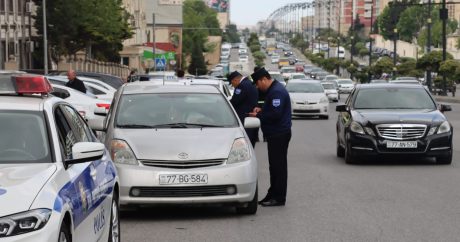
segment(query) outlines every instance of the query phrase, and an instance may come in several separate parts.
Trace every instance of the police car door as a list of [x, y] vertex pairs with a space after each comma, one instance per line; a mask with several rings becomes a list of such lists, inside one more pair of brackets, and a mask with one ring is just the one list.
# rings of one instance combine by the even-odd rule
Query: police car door
[[[71, 165], [67, 170], [72, 186], [75, 191], [76, 196], [72, 201], [73, 214], [72, 219], [74, 241], [97, 241], [102, 236], [104, 227], [109, 227], [105, 224], [110, 220], [110, 205], [107, 205], [106, 197], [102, 196], [100, 192], [105, 168], [100, 169], [104, 162], [100, 161], [89, 162]], [[81, 117], [72, 107], [62, 104], [55, 111], [56, 118], [59, 125], [66, 126], [65, 130], [66, 134], [61, 134], [65, 140], [64, 152], [67, 160], [71, 158], [72, 146], [78, 142], [91, 142], [96, 140]]]

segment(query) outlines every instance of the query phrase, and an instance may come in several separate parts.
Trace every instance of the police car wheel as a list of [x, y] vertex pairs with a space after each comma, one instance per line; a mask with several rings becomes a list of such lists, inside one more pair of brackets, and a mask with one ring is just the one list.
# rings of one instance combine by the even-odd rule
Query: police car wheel
[[119, 242], [120, 240], [120, 230], [119, 213], [118, 198], [116, 197], [114, 197], [112, 202], [111, 215], [110, 226], [110, 230], [108, 242]]
[[60, 229], [58, 242], [71, 242], [71, 235], [69, 229], [69, 228], [65, 222], [63, 222]]

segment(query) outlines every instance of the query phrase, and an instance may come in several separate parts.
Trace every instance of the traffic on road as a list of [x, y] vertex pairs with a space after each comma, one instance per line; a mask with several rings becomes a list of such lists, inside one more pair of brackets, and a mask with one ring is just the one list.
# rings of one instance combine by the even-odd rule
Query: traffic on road
[[[367, 84], [326, 71], [312, 63], [297, 49], [287, 43], [259, 38], [261, 51], [265, 56], [264, 67], [256, 65], [256, 58], [243, 39], [239, 44], [222, 44], [220, 62], [211, 68], [207, 76], [161, 71], [131, 76], [126, 84], [89, 73], [42, 75], [22, 73], [0, 73], [0, 225], [0, 239], [7, 241], [184, 241], [281, 241], [336, 241], [404, 240], [407, 235], [413, 240], [441, 240], [455, 241], [459, 192], [457, 163], [460, 150], [454, 145], [459, 142], [453, 131], [460, 122], [456, 104], [439, 103], [418, 79], [402, 78], [391, 81], [377, 79]], [[258, 90], [248, 110], [241, 114], [237, 105], [248, 101], [243, 97], [249, 89]], [[74, 89], [77, 85], [84, 87], [84, 92]], [[249, 130], [256, 130], [256, 141]]]

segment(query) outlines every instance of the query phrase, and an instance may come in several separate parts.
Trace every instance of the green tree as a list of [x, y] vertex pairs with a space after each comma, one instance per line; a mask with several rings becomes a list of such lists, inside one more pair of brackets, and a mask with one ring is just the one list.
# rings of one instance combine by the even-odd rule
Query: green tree
[[393, 2], [386, 6], [378, 17], [377, 19], [378, 25], [378, 31], [386, 40], [394, 38], [394, 29], [398, 27], [398, 20], [401, 16], [402, 12], [404, 12], [407, 7], [403, 5], [410, 3], [415, 3], [417, 0], [403, 0], [398, 2], [398, 4], [393, 4]]
[[[426, 70], [430, 70], [436, 72], [438, 72], [443, 58], [442, 57], [442, 51], [433, 51], [431, 52], [426, 54], [419, 58], [416, 65], [418, 69]], [[454, 59], [453, 58], [452, 54], [447, 53], [446, 60]]]
[[[432, 27], [431, 44], [434, 46], [440, 46], [442, 43], [442, 21], [440, 20], [439, 13], [439, 7], [435, 7], [432, 12], [431, 14], [432, 22]], [[424, 47], [426, 46], [428, 36], [426, 27], [419, 32], [418, 42], [419, 46]], [[457, 28], [458, 23], [457, 21], [453, 19], [449, 19], [448, 21], [447, 28], [447, 33], [448, 35], [455, 32]]]
[[440, 66], [439, 71], [440, 74], [446, 76], [446, 77], [448, 80], [448, 85], [452, 85], [452, 83], [458, 79], [460, 72], [460, 63], [456, 60], [451, 59], [441, 62]]
[[188, 72], [192, 74], [200, 75], [204, 75], [207, 74], [207, 68], [205, 62], [205, 60], [203, 54], [203, 43], [201, 38], [197, 37], [193, 42], [191, 58], [190, 66], [189, 64], [188, 68]]
[[376, 76], [380, 76], [384, 73], [391, 73], [393, 69], [393, 60], [389, 57], [386, 56], [381, 58], [371, 67], [371, 72]]
[[223, 36], [223, 38], [224, 42], [235, 43], [239, 43], [240, 41], [240, 36], [238, 32], [237, 27], [235, 24], [229, 24], [231, 25], [227, 25], [226, 30]]
[[217, 19], [217, 13], [206, 5], [203, 1], [187, 0], [183, 4], [183, 24], [184, 28], [183, 33], [183, 49], [184, 53], [188, 54], [192, 53], [193, 47], [193, 41], [197, 39], [201, 41], [201, 43], [207, 43], [207, 37], [211, 35], [216, 36], [221, 36], [222, 32], [219, 28], [219, 23]]
[[422, 70], [416, 69], [416, 60], [412, 58], [401, 58], [401, 63], [397, 65], [398, 74], [401, 76], [408, 76], [421, 77], [425, 74], [424, 73]]
[[[52, 1], [48, 1], [47, 10], [47, 22], [50, 27], [48, 29], [48, 38], [51, 56], [55, 62], [61, 55], [73, 55], [78, 51], [86, 49], [88, 55], [97, 59], [107, 61], [119, 61], [118, 53], [122, 48], [122, 42], [132, 36], [131, 28], [128, 22], [130, 16], [122, 6], [121, 0], [56, 0]], [[41, 0], [34, 0], [38, 6], [37, 15], [35, 18], [35, 26], [41, 35], [43, 31]]]

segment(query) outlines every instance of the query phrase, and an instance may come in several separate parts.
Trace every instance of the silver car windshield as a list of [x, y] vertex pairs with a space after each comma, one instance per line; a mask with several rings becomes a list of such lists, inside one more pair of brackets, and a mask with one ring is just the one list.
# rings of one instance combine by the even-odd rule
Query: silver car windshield
[[45, 124], [43, 115], [41, 112], [23, 111], [8, 111], [4, 110], [0, 112], [0, 164], [11, 163], [45, 163], [52, 162], [49, 145], [46, 125]]
[[124, 95], [120, 101], [120, 105], [117, 113], [116, 122], [117, 127], [122, 128], [192, 128], [215, 127], [236, 127], [238, 123], [235, 115], [224, 96], [220, 94], [182, 93], [167, 93], [165, 94], [144, 94]]
[[322, 93], [325, 91], [324, 90], [321, 84], [317, 83], [288, 83], [286, 87], [287, 91], [293, 93]]
[[356, 97], [354, 104], [354, 109], [422, 109], [435, 110], [436, 106], [434, 102], [426, 91], [422, 88], [418, 89], [412, 88], [374, 88], [370, 89], [363, 89], [359, 91]]

